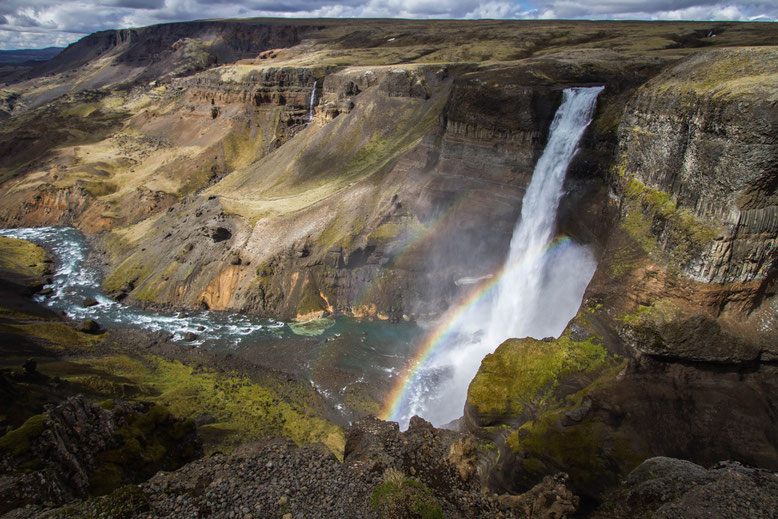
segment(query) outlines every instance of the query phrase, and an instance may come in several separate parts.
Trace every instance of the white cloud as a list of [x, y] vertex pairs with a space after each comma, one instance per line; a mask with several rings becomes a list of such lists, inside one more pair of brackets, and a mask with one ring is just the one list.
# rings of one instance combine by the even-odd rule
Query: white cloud
[[392, 17], [415, 18], [552, 18], [677, 20], [682, 19], [707, 20], [778, 20], [778, 3], [771, 0], [741, 1], [693, 0], [599, 0], [595, 3], [578, 0], [364, 0], [98, 0], [91, 2], [84, 0], [1, 0], [0, 5], [0, 49], [29, 48], [67, 45], [88, 34], [100, 30], [142, 26], [165, 22], [212, 18], [234, 18], [260, 16], [293, 17]]

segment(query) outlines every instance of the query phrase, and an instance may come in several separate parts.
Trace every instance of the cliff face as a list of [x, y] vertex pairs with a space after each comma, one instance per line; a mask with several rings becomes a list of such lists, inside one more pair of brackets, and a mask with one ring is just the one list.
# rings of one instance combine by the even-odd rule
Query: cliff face
[[709, 228], [714, 239], [702, 240], [697, 255], [678, 250], [686, 244], [673, 242], [673, 232], [678, 223], [657, 217], [652, 232], [658, 236], [660, 249], [679, 259], [682, 273], [695, 280], [710, 283], [743, 283], [773, 277], [776, 269], [776, 234], [778, 230], [778, 160], [778, 123], [775, 118], [776, 94], [773, 79], [778, 70], [774, 65], [775, 51], [769, 48], [750, 48], [735, 50], [719, 50], [697, 55], [666, 71], [642, 87], [626, 111], [620, 129], [620, 137], [624, 174], [646, 187], [669, 195], [667, 203], [674, 203], [677, 209], [687, 211], [704, 227]]

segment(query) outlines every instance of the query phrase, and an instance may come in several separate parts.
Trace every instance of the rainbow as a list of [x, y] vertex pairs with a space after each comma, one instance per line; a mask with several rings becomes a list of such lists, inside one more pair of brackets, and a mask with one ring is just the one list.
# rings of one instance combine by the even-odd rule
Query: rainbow
[[407, 400], [408, 394], [421, 370], [441, 345], [445, 344], [445, 339], [457, 329], [457, 325], [470, 309], [477, 305], [493, 292], [507, 273], [548, 254], [553, 254], [572, 243], [569, 237], [564, 236], [553, 240], [548, 246], [532, 256], [526, 256], [520, 260], [510, 265], [505, 265], [474, 289], [454, 307], [447, 312], [432, 332], [428, 334], [418, 348], [414, 356], [397, 380], [390, 392], [380, 413], [380, 418], [384, 420], [396, 419], [403, 403]]

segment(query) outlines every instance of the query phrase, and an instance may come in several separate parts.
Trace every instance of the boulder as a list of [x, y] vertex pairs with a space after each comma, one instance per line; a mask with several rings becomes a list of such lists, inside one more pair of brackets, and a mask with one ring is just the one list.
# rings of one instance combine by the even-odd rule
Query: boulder
[[100, 327], [98, 323], [91, 319], [87, 319], [80, 324], [78, 328], [81, 331], [87, 333], [97, 333], [100, 331]]
[[567, 487], [568, 475], [564, 473], [559, 473], [553, 476], [547, 476], [539, 483], [526, 493], [519, 495], [502, 495], [499, 499], [500, 503], [510, 508], [520, 517], [531, 519], [564, 519], [571, 516], [577, 511], [579, 504], [579, 498], [572, 493]]
[[618, 488], [609, 494], [604, 502], [593, 514], [593, 519], [609, 519], [639, 517], [651, 517], [655, 519], [668, 519], [677, 517], [722, 519], [732, 517], [764, 518], [773, 517], [778, 507], [778, 475], [769, 471], [750, 467], [731, 461], [719, 463], [708, 469], [685, 460], [663, 457], [656, 457], [647, 460], [630, 473]]

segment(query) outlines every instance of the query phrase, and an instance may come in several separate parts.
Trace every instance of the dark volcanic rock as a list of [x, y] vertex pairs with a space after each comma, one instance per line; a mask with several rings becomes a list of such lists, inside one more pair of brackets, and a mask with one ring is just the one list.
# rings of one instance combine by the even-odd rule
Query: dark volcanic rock
[[88, 319], [81, 323], [78, 327], [80, 331], [87, 333], [96, 333], [100, 331], [100, 327], [98, 323], [92, 319]]
[[[140, 486], [140, 491], [134, 498], [138, 509], [125, 517], [208, 517], [229, 519], [301, 517], [344, 518], [378, 518], [370, 498], [382, 480], [382, 474], [363, 460], [371, 454], [381, 454], [383, 461], [427, 488], [440, 504], [445, 517], [450, 519], [515, 517], [508, 508], [501, 505], [495, 496], [483, 492], [478, 482], [461, 480], [455, 467], [444, 459], [453, 436], [450, 432], [437, 430], [422, 420], [416, 418], [407, 432], [400, 433], [396, 424], [369, 418], [354, 425], [349, 453], [342, 464], [322, 444], [310, 444], [298, 447], [289, 439], [266, 439], [242, 446], [229, 455], [218, 454], [192, 462], [174, 472], [161, 472]], [[124, 489], [96, 501], [88, 501], [71, 506], [71, 511], [88, 516], [98, 516], [100, 511], [120, 506], [126, 495]], [[17, 517], [34, 517], [36, 509], [17, 510]]]
[[111, 411], [86, 401], [80, 396], [75, 396], [56, 406], [52, 406], [42, 415], [34, 416], [21, 427], [3, 436], [0, 451], [0, 512], [5, 512], [26, 504], [40, 503], [64, 503], [76, 498], [84, 498], [93, 493], [102, 493], [112, 490], [122, 483], [141, 481], [161, 469], [173, 470], [200, 453], [200, 443], [192, 424], [177, 421], [162, 407], [139, 403], [116, 403]]
[[518, 516], [523, 517], [542, 519], [563, 519], [572, 515], [578, 510], [579, 498], [572, 493], [566, 486], [569, 478], [566, 474], [560, 473], [554, 476], [547, 476], [539, 483], [526, 493], [516, 496], [505, 495], [500, 497], [500, 502], [514, 510]]
[[633, 471], [629, 475], [619, 488], [610, 494], [607, 501], [592, 515], [596, 519], [623, 519], [637, 517], [650, 517], [656, 519], [667, 519], [681, 517], [692, 519], [703, 518], [721, 519], [728, 518], [772, 518], [778, 508], [778, 475], [764, 470], [750, 468], [735, 462], [723, 462], [707, 470], [701, 466], [679, 459], [658, 457], [647, 460]]

